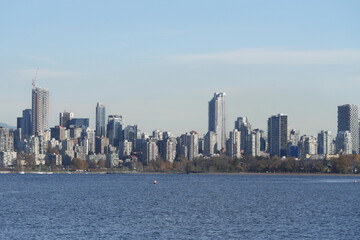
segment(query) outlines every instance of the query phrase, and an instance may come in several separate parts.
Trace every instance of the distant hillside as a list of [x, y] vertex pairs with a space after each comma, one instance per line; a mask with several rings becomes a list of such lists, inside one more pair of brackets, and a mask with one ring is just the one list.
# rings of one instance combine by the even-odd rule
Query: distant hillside
[[4, 123], [0, 123], [0, 127], [4, 127], [10, 129], [14, 129], [17, 127], [11, 126], [9, 125]]

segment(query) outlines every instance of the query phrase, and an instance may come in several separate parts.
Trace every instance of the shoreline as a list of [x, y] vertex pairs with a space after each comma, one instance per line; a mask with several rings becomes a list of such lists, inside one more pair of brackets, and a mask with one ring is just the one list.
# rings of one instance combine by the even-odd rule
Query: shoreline
[[78, 171], [67, 171], [63, 172], [51, 171], [47, 172], [47, 171], [42, 172], [32, 171], [0, 171], [0, 175], [3, 174], [36, 174], [41, 175], [64, 174], [85, 174], [83, 175], [90, 174], [126, 174], [131, 175], [135, 174], [156, 175], [163, 175], [167, 174], [172, 175], [176, 174], [176, 175], [180, 174], [185, 175], [249, 175], [280, 176], [284, 175], [285, 176], [344, 176], [359, 177], [360, 179], [360, 174], [356, 174], [352, 173], [351, 174], [335, 173], [289, 173], [291, 172], [285, 173], [259, 173], [243, 172], [235, 173], [217, 172], [195, 173], [173, 172], [146, 172], [124, 171], [93, 171], [95, 172], [89, 171], [84, 172]]

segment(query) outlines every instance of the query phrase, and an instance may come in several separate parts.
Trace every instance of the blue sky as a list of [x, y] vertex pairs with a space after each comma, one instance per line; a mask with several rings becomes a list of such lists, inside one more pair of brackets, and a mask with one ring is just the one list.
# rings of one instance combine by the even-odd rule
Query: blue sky
[[288, 114], [290, 127], [300, 129], [302, 134], [314, 134], [323, 129], [336, 131], [337, 105], [348, 103], [359, 104], [360, 74], [360, 1], [253, 1], [78, 1], [4, 1], [0, 1], [0, 68], [3, 80], [0, 90], [0, 121], [13, 125], [23, 109], [31, 107], [31, 80], [39, 66], [37, 85], [50, 89], [51, 99], [51, 125], [58, 124], [58, 113], [65, 110], [74, 112], [76, 117], [89, 117], [93, 125], [96, 102], [104, 102], [108, 114], [123, 114], [125, 124], [137, 124], [141, 130], [148, 132], [159, 129], [179, 134], [188, 131], [195, 130], [203, 134], [207, 131], [207, 120], [208, 102], [215, 91], [227, 92], [227, 130], [234, 128], [234, 120], [239, 116], [247, 116], [253, 127], [265, 129], [267, 118], [273, 114], [282, 113]]

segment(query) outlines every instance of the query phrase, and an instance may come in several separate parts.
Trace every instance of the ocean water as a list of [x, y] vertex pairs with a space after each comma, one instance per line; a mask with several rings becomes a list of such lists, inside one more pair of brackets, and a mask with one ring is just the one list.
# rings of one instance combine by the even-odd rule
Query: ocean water
[[[189, 175], [143, 174], [125, 175], [59, 174], [47, 175], [27, 174], [23, 175], [13, 174], [1, 174], [0, 179], [0, 239], [360, 239], [360, 183], [354, 183], [359, 177], [334, 176], [216, 175]], [[157, 185], [152, 183], [157, 179]]]

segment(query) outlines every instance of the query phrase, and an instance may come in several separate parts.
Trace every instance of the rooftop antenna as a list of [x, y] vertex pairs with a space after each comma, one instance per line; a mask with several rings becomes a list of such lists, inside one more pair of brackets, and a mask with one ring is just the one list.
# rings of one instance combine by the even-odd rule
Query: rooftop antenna
[[35, 88], [36, 78], [37, 78], [39, 67], [38, 69], [37, 67], [35, 76], [32, 80], [32, 84], [34, 90]]

